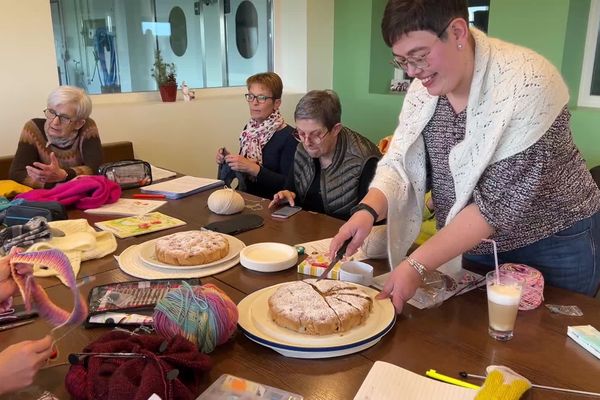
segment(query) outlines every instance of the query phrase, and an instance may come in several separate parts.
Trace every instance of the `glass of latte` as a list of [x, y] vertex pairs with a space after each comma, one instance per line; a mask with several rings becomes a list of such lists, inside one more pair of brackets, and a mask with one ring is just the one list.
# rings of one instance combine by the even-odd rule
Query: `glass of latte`
[[489, 327], [488, 329], [490, 336], [497, 340], [505, 341], [510, 340], [513, 336], [513, 331], [524, 284], [525, 281], [505, 271], [500, 271], [498, 276], [496, 271], [492, 271], [486, 274], [489, 321]]

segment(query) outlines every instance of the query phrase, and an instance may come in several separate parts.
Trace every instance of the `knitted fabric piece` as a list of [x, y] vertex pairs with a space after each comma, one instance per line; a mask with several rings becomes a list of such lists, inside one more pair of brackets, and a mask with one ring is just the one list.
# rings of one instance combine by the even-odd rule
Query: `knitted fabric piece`
[[[550, 127], [568, 100], [568, 90], [557, 69], [543, 57], [531, 50], [490, 38], [475, 28], [471, 32], [475, 41], [475, 66], [466, 110], [467, 118], [465, 139], [451, 150], [449, 157], [450, 170], [455, 184], [456, 200], [446, 220], [446, 225], [466, 206], [480, 177], [487, 166], [525, 150], [537, 141]], [[439, 97], [430, 95], [419, 80], [415, 79], [407, 92], [399, 118], [399, 123], [387, 153], [378, 165], [376, 174], [371, 185], [384, 193], [388, 203], [388, 230], [389, 258], [392, 266], [398, 265], [419, 233], [426, 189], [426, 153], [422, 132], [435, 111]]]
[[[34, 252], [26, 253], [14, 252], [10, 255], [10, 262], [12, 266], [12, 276], [18, 287], [25, 304], [27, 310], [31, 310], [35, 306], [40, 316], [56, 326], [73, 325], [81, 324], [86, 319], [88, 311], [87, 304], [76, 285], [75, 278], [67, 257], [61, 252], [57, 250], [48, 250], [46, 251]], [[31, 273], [24, 275], [18, 273], [16, 267], [18, 263], [44, 265], [52, 268], [63, 277], [72, 291], [73, 295], [74, 308], [70, 313], [51, 302], [46, 292], [40, 285], [36, 283]]]
[[[65, 380], [66, 388], [75, 400], [101, 400], [105, 399], [116, 400], [147, 400], [152, 394], [156, 394], [164, 400], [193, 400], [199, 395], [200, 384], [203, 379], [202, 372], [207, 371], [211, 365], [209, 357], [199, 352], [194, 344], [179, 335], [168, 339], [155, 335], [134, 335], [124, 332], [112, 331], [86, 346], [82, 352], [131, 352], [144, 354], [147, 358], [104, 358], [88, 357], [87, 361], [71, 366]], [[166, 374], [176, 368], [179, 372], [177, 379], [168, 380]], [[158, 351], [164, 341], [168, 344], [163, 352]]]
[[483, 386], [478, 392], [474, 400], [518, 400], [531, 386], [530, 382], [525, 378], [506, 367], [499, 367], [502, 369], [496, 369], [489, 373], [487, 376]]
[[121, 189], [118, 184], [109, 180], [103, 176], [82, 176], [78, 178], [61, 184], [51, 189], [38, 189], [17, 195], [16, 197], [32, 201], [56, 201], [66, 206], [73, 205], [77, 208], [82, 210], [100, 207], [101, 205], [113, 203], [117, 201], [121, 195]]

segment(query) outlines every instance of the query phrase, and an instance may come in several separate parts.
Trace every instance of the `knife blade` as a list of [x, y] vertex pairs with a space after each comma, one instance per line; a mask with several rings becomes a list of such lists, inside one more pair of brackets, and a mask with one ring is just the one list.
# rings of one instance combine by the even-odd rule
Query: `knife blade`
[[333, 268], [341, 259], [344, 255], [348, 246], [352, 239], [352, 237], [351, 237], [346, 240], [338, 250], [335, 255], [333, 259], [329, 265], [326, 269], [317, 279], [317, 281], [319, 281], [327, 277], [328, 274]]

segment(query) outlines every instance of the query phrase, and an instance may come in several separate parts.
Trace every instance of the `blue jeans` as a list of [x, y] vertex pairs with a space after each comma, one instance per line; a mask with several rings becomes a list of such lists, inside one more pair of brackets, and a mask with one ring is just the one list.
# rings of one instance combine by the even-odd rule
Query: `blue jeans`
[[[600, 211], [592, 216], [577, 222], [570, 227], [551, 236], [524, 247], [498, 254], [498, 263], [519, 263], [531, 266], [539, 270], [542, 274], [547, 285], [558, 287], [592, 296], [596, 294], [600, 284]], [[493, 254], [481, 255], [473, 255], [465, 254], [464, 259], [493, 268], [494, 264]]]

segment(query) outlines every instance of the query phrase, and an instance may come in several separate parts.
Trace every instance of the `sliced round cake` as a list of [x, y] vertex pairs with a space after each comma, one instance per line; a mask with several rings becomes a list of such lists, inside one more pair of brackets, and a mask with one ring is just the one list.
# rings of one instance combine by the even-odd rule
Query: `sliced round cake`
[[268, 301], [271, 318], [279, 326], [310, 335], [325, 335], [347, 331], [365, 322], [369, 315], [372, 308], [372, 300], [368, 294], [358, 287], [349, 283], [331, 280], [324, 280], [308, 279], [308, 280], [292, 282], [279, 286], [273, 295], [271, 295]]
[[155, 244], [155, 254], [157, 259], [163, 263], [180, 266], [199, 265], [205, 264], [216, 261], [225, 257], [229, 251], [229, 241], [222, 235], [216, 232], [205, 230], [207, 231], [190, 231], [180, 232], [158, 239]]

